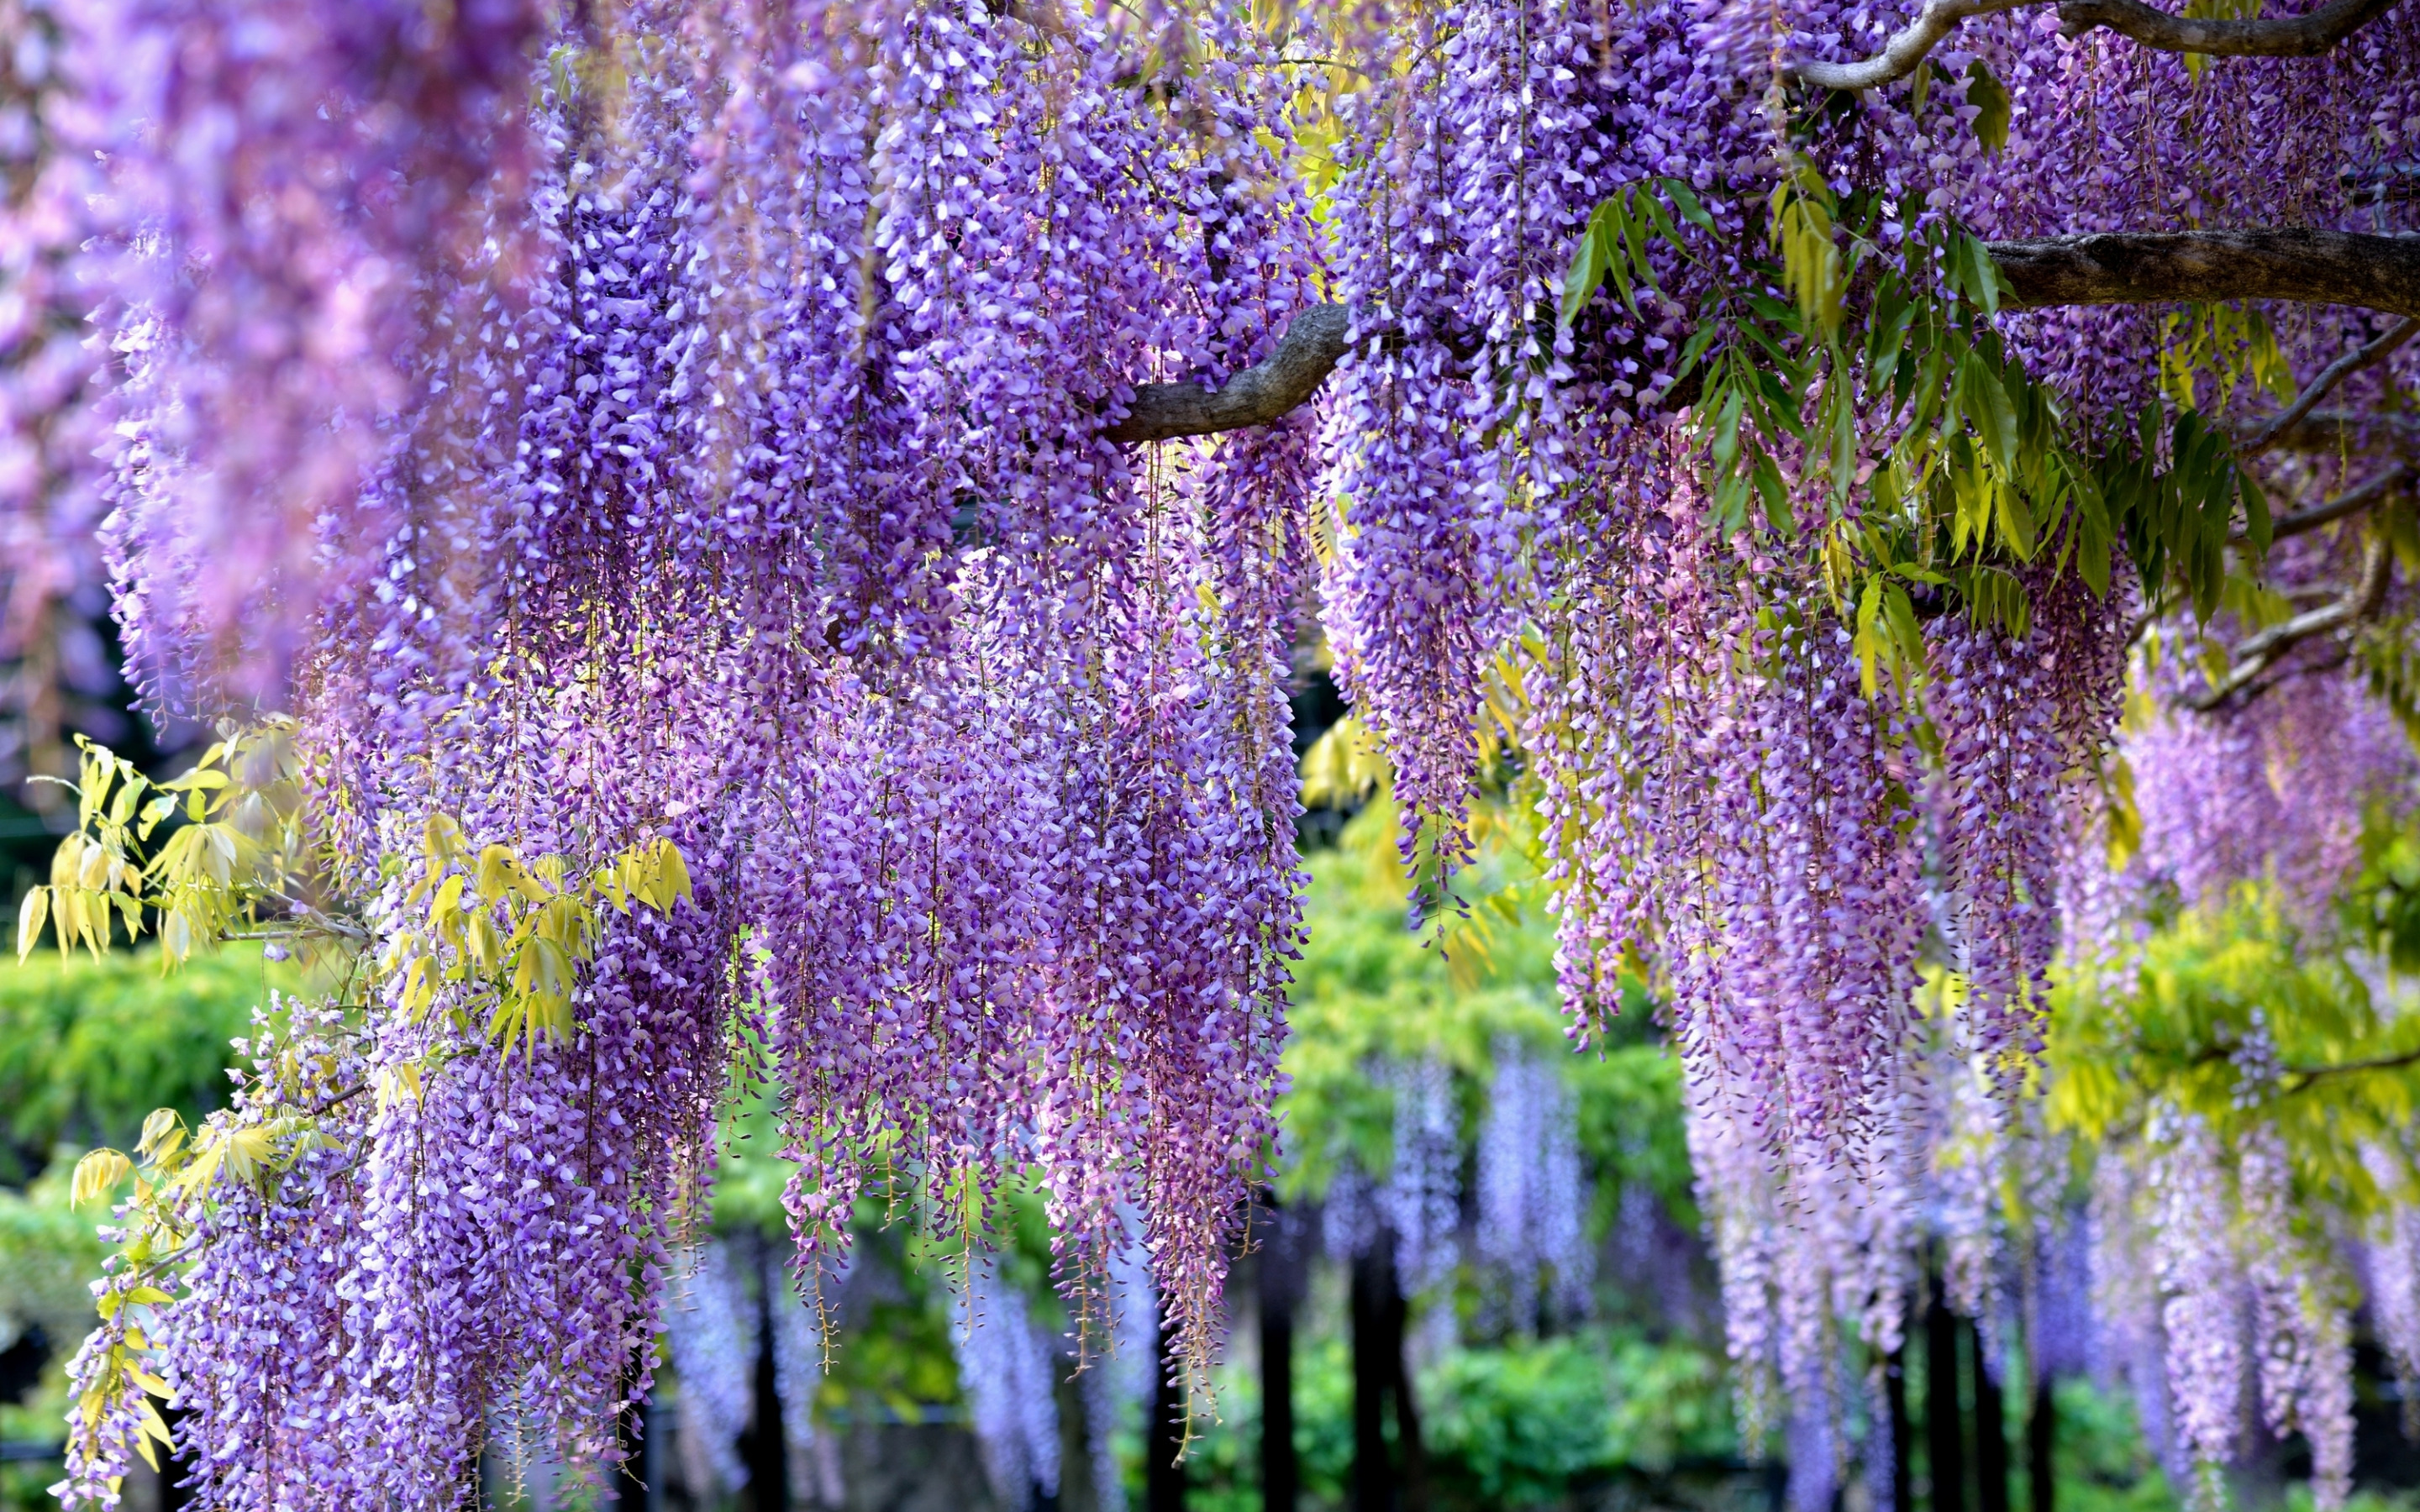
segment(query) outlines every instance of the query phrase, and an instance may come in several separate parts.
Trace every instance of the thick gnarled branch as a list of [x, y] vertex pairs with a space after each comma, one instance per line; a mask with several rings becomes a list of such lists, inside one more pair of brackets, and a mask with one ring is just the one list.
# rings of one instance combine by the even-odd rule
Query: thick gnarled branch
[[2361, 235], [2313, 229], [2255, 229], [2241, 231], [2100, 234], [1987, 244], [2021, 305], [2035, 306], [2265, 300], [2359, 307], [2420, 317], [2420, 237]]
[[1309, 400], [1344, 353], [1351, 315], [1342, 304], [1313, 306], [1294, 317], [1272, 355], [1213, 390], [1189, 382], [1140, 384], [1125, 416], [1104, 432], [1109, 441], [1135, 443], [1211, 434], [1275, 422]]
[[[2420, 237], [2388, 237], [2298, 229], [2257, 229], [2249, 231], [2102, 234], [1985, 244], [2021, 306], [2190, 302], [2251, 299], [2362, 307], [2420, 318]], [[1103, 432], [1113, 442], [1137, 443], [1218, 433], [1274, 422], [1310, 400], [1345, 351], [1351, 316], [1343, 306], [1326, 303], [1295, 316], [1271, 356], [1214, 389], [1191, 382], [1140, 384], [1126, 414]], [[2272, 444], [2288, 444], [2303, 421], [2269, 438]]]
[[[2399, 0], [2335, 0], [2307, 14], [2270, 19], [2219, 20], [2179, 16], [2135, 0], [2061, 0], [2057, 8], [2063, 33], [2071, 37], [2097, 28], [2110, 29], [2157, 51], [2235, 56], [2315, 56], [2330, 50], [2344, 38], [2392, 8]], [[1802, 82], [1834, 90], [1857, 91], [1878, 87], [1911, 75], [1938, 43], [1966, 19], [2040, 3], [2045, 0], [1928, 0], [1914, 21], [1893, 36], [1881, 52], [1868, 58], [1847, 63], [1798, 60], [1784, 70]]]
[[2145, 46], [2160, 51], [2233, 56], [2315, 56], [2328, 52], [2348, 35], [2392, 9], [2398, 0], [2335, 0], [2304, 15], [2249, 20], [2223, 20], [2178, 16], [2134, 0], [2063, 0], [2058, 8], [2063, 32], [2071, 37], [2098, 26], [2117, 31]]

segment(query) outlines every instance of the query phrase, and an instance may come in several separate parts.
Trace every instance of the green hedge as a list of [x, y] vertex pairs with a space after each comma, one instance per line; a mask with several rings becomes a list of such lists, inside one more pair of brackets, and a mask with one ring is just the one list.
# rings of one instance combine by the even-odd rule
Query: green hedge
[[24, 962], [0, 961], [0, 1185], [21, 1186], [38, 1176], [56, 1148], [130, 1144], [149, 1111], [175, 1106], [191, 1119], [225, 1102], [231, 1038], [247, 1032], [252, 1010], [273, 989], [291, 990], [298, 980], [291, 968], [264, 962], [256, 948], [231, 948], [164, 977], [150, 951], [63, 957], [45, 947]]

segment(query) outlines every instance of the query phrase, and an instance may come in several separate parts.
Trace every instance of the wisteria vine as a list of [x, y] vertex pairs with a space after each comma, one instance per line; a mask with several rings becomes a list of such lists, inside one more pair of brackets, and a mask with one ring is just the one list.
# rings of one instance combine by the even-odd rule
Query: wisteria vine
[[[54, 763], [59, 688], [100, 687], [82, 614], [108, 594], [129, 674], [156, 717], [227, 723], [196, 773], [153, 790], [96, 748], [79, 769], [79, 826], [20, 930], [93, 947], [155, 928], [172, 957], [244, 932], [341, 964], [330, 1007], [283, 1006], [247, 1096], [203, 1130], [149, 1136], [109, 1324], [81, 1357], [68, 1503], [110, 1505], [157, 1391], [176, 1392], [196, 1505], [460, 1505], [490, 1425], [508, 1421], [586, 1474], [622, 1453], [615, 1420], [647, 1392], [675, 1257], [692, 1253], [726, 1087], [759, 1080], [778, 1105], [800, 1280], [845, 1248], [860, 1198], [879, 1196], [972, 1242], [1009, 1184], [1040, 1191], [1078, 1319], [1138, 1250], [1187, 1368], [1206, 1372], [1242, 1200], [1275, 1158], [1283, 1000], [1301, 932], [1287, 687], [1310, 615], [1392, 772], [1420, 900], [1468, 853], [1470, 803], [1499, 788], [1536, 801], [1564, 996], [1585, 1042], [1635, 979], [1652, 983], [1688, 1075], [1690, 1136], [1744, 1381], [1782, 1389], [1810, 1505], [1843, 1473], [1844, 1361], [1893, 1352], [1934, 1237], [1962, 1308], [2003, 1308], [1993, 1191], [2052, 1189], [2032, 1106], [2064, 981], [2119, 991], [2149, 921], [2276, 888], [2314, 943], [2378, 816], [2409, 814], [2419, 705], [2397, 420], [2420, 358], [2340, 305], [2027, 296], [2017, 239], [2272, 227], [2408, 233], [2420, 18], [2393, 7], [2320, 57], [2204, 57], [2016, 8], [1972, 20], [1898, 82], [1823, 100], [1802, 75], [1881, 50], [1908, 16], [1829, 0], [1481, 0], [1333, 12], [852, 0], [549, 6], [23, 0], [0, 92], [0, 515], [22, 726]], [[2311, 1439], [2324, 1499], [2342, 1497], [2346, 1310], [2335, 1276], [2292, 1236], [2324, 1174], [2258, 1126], [2181, 1104], [2102, 1119], [2095, 1240], [2152, 1259], [2100, 1271], [2105, 1332], [2180, 1461], [2223, 1459], [2251, 1376], [2270, 1427]], [[1579, 1309], [1578, 1172], [1535, 1067], [1508, 1059], [1479, 1196], [1556, 1224], [1491, 1231], [1481, 1259]], [[1453, 1261], [1455, 1125], [1439, 1067], [1399, 1072], [1396, 1170], [1377, 1198], [1407, 1288], [1435, 1286]], [[1055, 1480], [1047, 1434], [1004, 1428], [1032, 1332], [1012, 1319], [969, 1350], [1003, 1489]], [[2374, 1309], [2404, 1370], [2420, 1357], [2401, 1216], [2374, 1230]], [[2230, 1019], [2222, 1056], [2255, 1113], [2313, 1074]], [[2410, 1151], [2374, 1140], [2361, 1201], [2400, 1215]], [[1249, 422], [1171, 423], [1216, 393]], [[2258, 1344], [2242, 1360], [2228, 1309], [2249, 1295]], [[2191, 1224], [2216, 1204], [2259, 1243]]]

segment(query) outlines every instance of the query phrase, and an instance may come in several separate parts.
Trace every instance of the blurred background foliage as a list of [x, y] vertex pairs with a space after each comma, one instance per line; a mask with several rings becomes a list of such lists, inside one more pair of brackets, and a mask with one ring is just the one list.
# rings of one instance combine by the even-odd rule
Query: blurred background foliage
[[[131, 1146], [145, 1117], [156, 1107], [177, 1107], [191, 1122], [225, 1102], [235, 1054], [229, 1042], [248, 1030], [254, 1011], [275, 991], [296, 991], [302, 979], [290, 965], [264, 961], [257, 948], [234, 946], [165, 975], [149, 950], [117, 950], [100, 958], [38, 951], [23, 963], [0, 957], [0, 1442], [31, 1446], [58, 1442], [66, 1408], [64, 1364], [95, 1320], [87, 1283], [98, 1274], [105, 1248], [95, 1230], [106, 1214], [69, 1205], [69, 1177], [77, 1155], [97, 1145]], [[58, 1476], [57, 1463], [30, 1459], [0, 1461], [0, 1504], [13, 1511], [49, 1505], [42, 1489]]]
[[[1314, 810], [1304, 824], [1308, 944], [1296, 976], [1273, 1190], [1285, 1211], [1315, 1215], [1345, 1168], [1382, 1181], [1392, 1166], [1396, 1088], [1384, 1067], [1432, 1059], [1449, 1072], [1466, 1192], [1490, 1088], [1508, 1048], [1550, 1063], [1567, 1093], [1589, 1189], [1588, 1239], [1600, 1257], [1586, 1317], [1512, 1321], [1467, 1263], [1421, 1305], [1452, 1315], [1408, 1342], [1434, 1510], [1710, 1504], [1690, 1476], [1774, 1486], [1734, 1423], [1713, 1269], [1700, 1237], [1680, 1110], [1680, 1079], [1643, 985], [1630, 982], [1611, 1029], [1573, 1056], [1554, 983], [1552, 932], [1519, 804], [1501, 789], [1480, 805], [1477, 856], [1448, 889], [1423, 876], [1408, 917], [1388, 781], [1347, 725], [1305, 756]], [[151, 1108], [177, 1107], [191, 1122], [225, 1100], [234, 1039], [271, 993], [302, 986], [294, 968], [232, 949], [166, 977], [146, 952], [0, 964], [0, 1439], [23, 1447], [56, 1443], [64, 1403], [61, 1366], [91, 1317], [85, 1283], [100, 1263], [96, 1211], [68, 1210], [66, 1172], [82, 1149], [128, 1142]], [[2119, 1119], [2146, 1078], [2196, 1086], [2242, 1038], [2256, 1002], [2293, 1019], [2277, 1048], [2285, 1062], [2329, 1048], [2293, 1036], [2361, 1037], [2359, 981], [2291, 953], [2289, 925], [2251, 900], [2239, 914], [2162, 933], [2142, 958], [2147, 1016], [2130, 1007], [2137, 983], [2116, 983], [2061, 1021], [2061, 1064], [2096, 1066], [2055, 1090], [2076, 1125]], [[860, 1203], [857, 1267], [814, 1409], [826, 1423], [964, 1421], [950, 1284], [963, 1249], [921, 1228], [908, 1200], [875, 1192]], [[1306, 1508], [1345, 1506], [1352, 1463], [1354, 1380], [1344, 1265], [1316, 1256], [1296, 1317], [1295, 1430]], [[1200, 1512], [1258, 1509], [1261, 1384], [1251, 1332], [1257, 1257], [1244, 1255], [1235, 1269], [1231, 1356], [1187, 1458], [1188, 1504]], [[2061, 1389], [2059, 1512], [2165, 1512], [2176, 1504], [2121, 1398], [2070, 1381]], [[721, 1237], [779, 1246], [786, 1170], [769, 1103], [759, 1094], [736, 1097], [706, 1213]], [[1071, 1325], [1051, 1289], [1047, 1230], [1038, 1197], [1011, 1192], [993, 1215], [1002, 1271], [1054, 1334]], [[2420, 851], [2374, 846], [2363, 929], [2420, 952]], [[34, 1512], [56, 1462], [0, 1464], [0, 1509]], [[1141, 1430], [1129, 1419], [1115, 1441], [1130, 1506], [1143, 1504]], [[2196, 1095], [2225, 1101], [2223, 1077]]]

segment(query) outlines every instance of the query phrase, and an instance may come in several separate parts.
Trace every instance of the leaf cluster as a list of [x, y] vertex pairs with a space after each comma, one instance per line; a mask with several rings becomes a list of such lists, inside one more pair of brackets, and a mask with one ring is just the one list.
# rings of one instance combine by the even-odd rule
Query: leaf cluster
[[496, 841], [475, 849], [452, 816], [432, 812], [424, 826], [420, 873], [406, 896], [406, 906], [423, 910], [418, 922], [395, 931], [381, 965], [402, 980], [401, 1007], [413, 1023], [426, 1019], [446, 986], [464, 990], [448, 995], [449, 1011], [468, 1026], [473, 1007], [488, 1009], [484, 1036], [508, 1053], [518, 1041], [530, 1055], [543, 1042], [568, 1038], [573, 1028], [572, 1005], [582, 968], [593, 960], [603, 933], [603, 909], [609, 905], [628, 917], [635, 903], [663, 915], [694, 891], [675, 844], [663, 837], [628, 846], [585, 876], [573, 876], [569, 861], [556, 855], [525, 859], [516, 846]]
[[2170, 1109], [2201, 1119], [2229, 1144], [2256, 1126], [2274, 1130], [2284, 1141], [2304, 1199], [2359, 1217], [2405, 1194], [2381, 1188], [2375, 1161], [2382, 1151], [2409, 1174], [2408, 1131], [2420, 1100], [2420, 1017], [2370, 981], [2346, 951], [2319, 949], [2284, 913], [2272, 888], [2245, 886], [2226, 906], [2187, 912], [2142, 942], [2137, 959], [2123, 970], [2071, 973], [2057, 988], [2044, 1058], [2047, 1109], [2052, 1124], [2099, 1145], [2141, 1134], [2156, 1110]]
[[1657, 245], [1695, 287], [1694, 324], [1663, 393], [1686, 400], [1686, 424], [1708, 495], [1707, 528], [1718, 538], [1797, 550], [1816, 563], [1838, 613], [1853, 625], [1869, 696], [1885, 668], [1904, 687], [1923, 674], [1922, 618], [1962, 609], [2017, 637], [2026, 633], [2033, 592], [2071, 570], [2099, 596], [2109, 593], [2116, 550], [2122, 548], [2147, 586], [2174, 585], [2203, 620], [2215, 610], [2226, 581], [2229, 524], [2242, 507], [2254, 572], [2270, 541], [2267, 499], [2215, 428], [2187, 402], [2169, 413], [2155, 406], [2102, 435], [2086, 435], [2055, 391], [2030, 375], [1997, 330], [2009, 287], [1986, 243], [1955, 223], [1862, 190], [1838, 193], [1809, 163], [1793, 162], [1761, 208], [1767, 255], [1738, 257], [1715, 243], [1714, 221], [1683, 182], [1663, 177], [1626, 187], [1598, 206], [1575, 249], [1563, 291], [1566, 327], [1606, 285], [1636, 315], [1642, 290], [1676, 303], [1656, 283]]
[[54, 851], [49, 884], [29, 888], [21, 905], [18, 948], [21, 962], [37, 947], [48, 924], [64, 950], [81, 947], [96, 957], [109, 951], [115, 928], [133, 940], [155, 929], [163, 969], [181, 964], [196, 951], [240, 932], [301, 936], [333, 932], [358, 937], [357, 928], [320, 917], [309, 902], [317, 860], [306, 826], [293, 723], [281, 717], [243, 732], [228, 727], [186, 774], [156, 783], [109, 749], [78, 735], [83, 755], [78, 781], [64, 783], [77, 797], [78, 825]]

